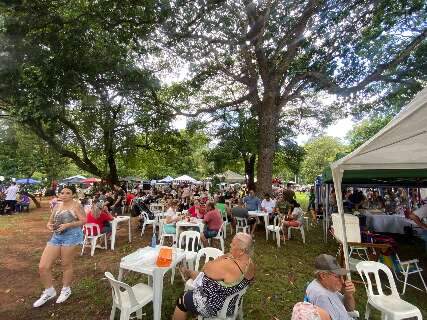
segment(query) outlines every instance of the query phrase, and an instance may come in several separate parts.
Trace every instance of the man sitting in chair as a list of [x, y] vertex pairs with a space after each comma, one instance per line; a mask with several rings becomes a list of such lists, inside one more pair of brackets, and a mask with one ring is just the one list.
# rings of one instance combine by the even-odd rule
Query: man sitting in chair
[[355, 286], [350, 280], [344, 280], [344, 276], [348, 273], [348, 270], [341, 268], [334, 257], [326, 254], [321, 254], [315, 258], [315, 270], [316, 279], [309, 284], [306, 290], [306, 295], [311, 303], [323, 309], [328, 313], [332, 320], [349, 320], [353, 318], [347, 313], [354, 310], [355, 306], [355, 298], [354, 300]]

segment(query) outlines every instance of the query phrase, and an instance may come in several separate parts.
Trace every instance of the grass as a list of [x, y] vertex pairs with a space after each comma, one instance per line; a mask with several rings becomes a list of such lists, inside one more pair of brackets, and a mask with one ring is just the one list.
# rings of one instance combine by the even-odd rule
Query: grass
[[[293, 233], [294, 238], [278, 248], [273, 240], [266, 241], [264, 229], [259, 225], [256, 236], [254, 261], [257, 268], [255, 281], [244, 296], [244, 309], [245, 319], [290, 319], [293, 305], [298, 301], [302, 301], [306, 284], [313, 279], [313, 261], [318, 254], [323, 253], [336, 254], [337, 244], [331, 240], [326, 245], [323, 241], [321, 224], [310, 228], [306, 234], [307, 244], [303, 245], [299, 232]], [[76, 280], [73, 286], [73, 294], [71, 299], [62, 305], [57, 306], [53, 303], [36, 310], [31, 308], [31, 304], [40, 292], [38, 288], [26, 293], [25, 303], [17, 303], [13, 310], [3, 311], [0, 301], [0, 319], [22, 319], [26, 318], [39, 319], [100, 319], [108, 319], [111, 308], [111, 289], [104, 275], [105, 270], [117, 275], [120, 258], [136, 250], [149, 244], [151, 233], [150, 228], [143, 239], [134, 228], [132, 244], [126, 242], [126, 228], [121, 228], [115, 252], [109, 251], [97, 250], [92, 258], [87, 253], [82, 257], [77, 257], [75, 263]], [[170, 319], [174, 309], [176, 298], [183, 292], [184, 284], [179, 275], [176, 275], [174, 285], [170, 284], [170, 273], [166, 273], [164, 284], [162, 311], [162, 319]], [[399, 248], [402, 258], [420, 258], [422, 265], [426, 266], [427, 260], [426, 254], [422, 252], [422, 243], [415, 240], [411, 243], [400, 243]], [[424, 317], [427, 317], [426, 294], [409, 288], [403, 298], [421, 309]], [[366, 294], [363, 285], [357, 284], [356, 300], [358, 309], [363, 317], [366, 300]], [[125, 273], [124, 282], [132, 285], [139, 282], [147, 282], [146, 276], [133, 273]], [[143, 308], [144, 319], [152, 319], [152, 304]], [[3, 225], [12, 225], [8, 219], [15, 221], [22, 216], [2, 217]], [[57, 265], [55, 272], [56, 283], [60, 283], [61, 275], [60, 270]], [[38, 282], [36, 266], [25, 272], [34, 273], [33, 281]], [[305, 209], [303, 195], [297, 193], [297, 199]], [[380, 319], [379, 312], [373, 312], [370, 319]], [[34, 248], [40, 257], [41, 252], [41, 244]], [[16, 240], [11, 236], [8, 240], [11, 246]], [[231, 238], [228, 233], [226, 244], [227, 249]], [[37, 258], [33, 254], [26, 258], [33, 260]], [[116, 319], [120, 319], [117, 311]]]

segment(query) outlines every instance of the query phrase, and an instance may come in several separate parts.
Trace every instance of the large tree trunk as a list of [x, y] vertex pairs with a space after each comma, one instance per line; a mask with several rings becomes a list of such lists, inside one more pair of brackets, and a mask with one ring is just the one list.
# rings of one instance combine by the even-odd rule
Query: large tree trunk
[[258, 153], [257, 176], [257, 188], [256, 193], [259, 195], [272, 192], [272, 172], [273, 162], [276, 146], [276, 133], [278, 126], [278, 122], [279, 116], [277, 108], [274, 103], [275, 99], [273, 94], [265, 95], [263, 102], [257, 109], [259, 120], [259, 146]]
[[245, 170], [245, 174], [247, 177], [247, 184], [248, 190], [255, 190], [254, 176], [255, 172], [255, 167], [256, 155], [254, 154], [249, 155], [251, 156], [245, 156], [244, 159]]

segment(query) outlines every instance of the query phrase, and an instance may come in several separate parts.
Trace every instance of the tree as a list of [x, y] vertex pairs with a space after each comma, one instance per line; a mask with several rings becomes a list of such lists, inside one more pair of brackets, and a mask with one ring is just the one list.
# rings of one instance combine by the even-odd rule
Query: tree
[[147, 1], [142, 5], [135, 6], [133, 1], [48, 1], [37, 0], [33, 1], [9, 1], [1, 7], [0, 18], [2, 22], [0, 55], [2, 67], [0, 71], [0, 105], [3, 115], [15, 120], [47, 143], [51, 149], [62, 156], [70, 159], [81, 169], [115, 183], [118, 179], [117, 160], [134, 150], [139, 132], [168, 132], [171, 113], [158, 107], [154, 93], [160, 87], [159, 82], [144, 65], [144, 55], [147, 51], [146, 40], [155, 23], [162, 19], [163, 11], [156, 1]]
[[[426, 69], [421, 69], [426, 60], [425, 50], [427, 31], [427, 2], [418, 0], [404, 1], [380, 0], [322, 0], [288, 1], [269, 0], [261, 1], [206, 1], [190, 2], [170, 1], [171, 14], [164, 25], [159, 40], [183, 60], [189, 62], [191, 79], [183, 83], [170, 103], [177, 113], [193, 116], [220, 110], [249, 106], [258, 117], [258, 190], [262, 192], [271, 191], [272, 163], [276, 147], [276, 132], [281, 122], [298, 123], [301, 119], [318, 118], [324, 124], [349, 111], [345, 106], [361, 105], [363, 111], [374, 104], [363, 103], [404, 88], [411, 88], [413, 93], [421, 87], [421, 80], [426, 79]], [[318, 98], [327, 93], [336, 95], [337, 103], [326, 105]]]
[[35, 135], [15, 123], [7, 121], [1, 121], [0, 125], [2, 133], [0, 137], [0, 171], [4, 176], [19, 178], [28, 178], [40, 173], [41, 177], [46, 177], [49, 181], [64, 176], [66, 169], [69, 165], [69, 161], [50, 150], [47, 144]]
[[273, 174], [276, 176], [281, 176], [288, 180], [292, 180], [295, 176], [299, 174], [301, 170], [301, 165], [305, 155], [305, 150], [292, 140], [288, 140], [275, 154], [273, 165]]
[[245, 175], [247, 179], [248, 188], [254, 190], [255, 184], [254, 184], [256, 156], [258, 143], [257, 126], [257, 119], [243, 110], [239, 110], [235, 112], [228, 112], [222, 115], [220, 124], [213, 134], [219, 141], [215, 147], [208, 152], [208, 159], [214, 162], [217, 174], [225, 169], [231, 169], [230, 165], [243, 162]]
[[304, 145], [305, 157], [302, 163], [301, 170], [301, 175], [303, 179], [306, 183], [313, 183], [316, 177], [322, 173], [323, 169], [335, 160], [338, 153], [345, 151], [345, 147], [338, 138], [327, 136], [320, 136], [309, 141]]
[[350, 152], [354, 150], [372, 137], [384, 127], [388, 124], [391, 119], [391, 116], [386, 116], [382, 117], [376, 117], [371, 119], [365, 120], [357, 125], [352, 130], [348, 132], [346, 138], [349, 142]]

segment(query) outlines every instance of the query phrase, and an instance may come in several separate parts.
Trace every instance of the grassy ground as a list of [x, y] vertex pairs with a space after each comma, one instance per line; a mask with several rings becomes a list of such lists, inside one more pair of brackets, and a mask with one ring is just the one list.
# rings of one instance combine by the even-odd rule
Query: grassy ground
[[[119, 230], [115, 251], [96, 250], [94, 257], [90, 257], [87, 252], [83, 257], [77, 256], [75, 263], [76, 280], [73, 286], [73, 296], [59, 307], [52, 303], [35, 310], [30, 306], [40, 293], [40, 286], [37, 273], [37, 264], [46, 241], [49, 235], [45, 230], [47, 216], [46, 203], [43, 210], [33, 210], [28, 214], [16, 216], [0, 216], [0, 253], [3, 258], [0, 267], [0, 318], [9, 320], [18, 319], [108, 319], [111, 306], [111, 290], [102, 273], [110, 271], [117, 276], [120, 258], [150, 243], [151, 228], [142, 239], [136, 229], [136, 220], [133, 225], [133, 240], [130, 245], [126, 240], [127, 235], [125, 226]], [[326, 245], [323, 241], [321, 225], [309, 228], [307, 235], [307, 243], [304, 245], [299, 234], [295, 231], [295, 237], [278, 249], [271, 238], [267, 243], [263, 227], [259, 227], [256, 236], [254, 261], [257, 267], [256, 280], [245, 296], [244, 301], [245, 319], [289, 319], [294, 304], [303, 299], [304, 287], [313, 277], [313, 263], [315, 256], [321, 253], [335, 254], [338, 246], [331, 239]], [[173, 285], [170, 284], [170, 272], [165, 277], [163, 298], [162, 319], [170, 319], [173, 312], [176, 298], [182, 293], [184, 284], [178, 275]], [[426, 255], [421, 252], [421, 243], [415, 241], [400, 245], [399, 250], [404, 258], [420, 257], [425, 267], [427, 262]], [[423, 311], [423, 316], [427, 318], [426, 294], [410, 288], [405, 295], [404, 299], [418, 306]], [[357, 285], [357, 308], [363, 314], [366, 298], [365, 288], [361, 285]], [[128, 273], [123, 280], [131, 284], [146, 281], [145, 277], [134, 273]], [[59, 264], [54, 267], [56, 289], [60, 289], [61, 270]], [[152, 319], [152, 304], [144, 308], [144, 319]], [[379, 313], [374, 312], [371, 319], [380, 319]], [[231, 237], [227, 236], [227, 245]]]

